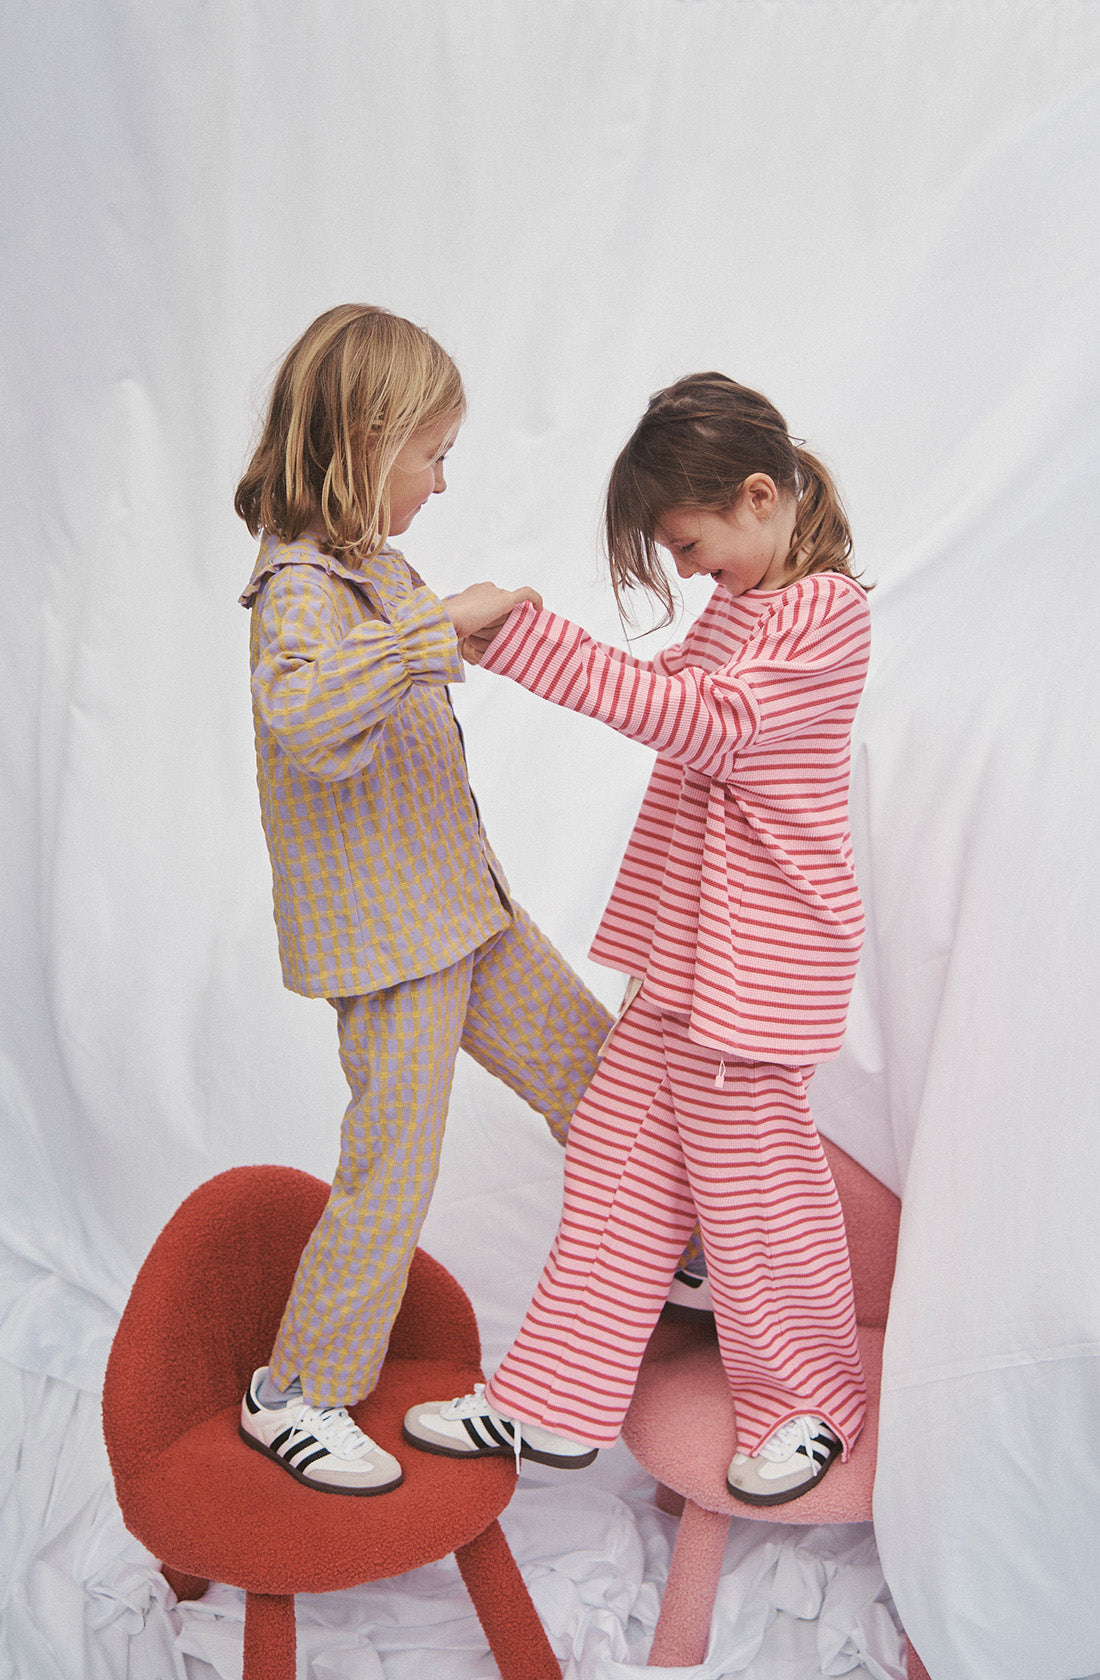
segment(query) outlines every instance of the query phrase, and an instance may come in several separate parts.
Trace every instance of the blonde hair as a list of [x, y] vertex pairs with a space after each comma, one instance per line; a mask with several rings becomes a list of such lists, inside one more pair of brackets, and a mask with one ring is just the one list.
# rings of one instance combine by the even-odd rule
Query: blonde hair
[[789, 434], [784, 418], [765, 397], [717, 372], [688, 375], [656, 394], [612, 469], [606, 501], [606, 540], [613, 587], [623, 613], [628, 592], [640, 586], [658, 598], [669, 624], [674, 616], [674, 594], [653, 537], [662, 515], [679, 506], [725, 511], [734, 505], [745, 481], [756, 471], [769, 475], [779, 489], [797, 497], [796, 522], [785, 563], [787, 583], [823, 569], [850, 575], [851, 532], [838, 492], [825, 466]]
[[396, 456], [413, 433], [449, 415], [463, 415], [465, 399], [461, 378], [452, 360], [433, 338], [409, 321], [379, 307], [351, 304], [334, 307], [315, 319], [288, 352], [275, 379], [262, 435], [235, 493], [234, 507], [254, 537], [262, 529], [289, 542], [318, 520], [324, 526], [326, 550], [356, 564], [379, 550], [388, 539], [390, 520], [389, 482]]

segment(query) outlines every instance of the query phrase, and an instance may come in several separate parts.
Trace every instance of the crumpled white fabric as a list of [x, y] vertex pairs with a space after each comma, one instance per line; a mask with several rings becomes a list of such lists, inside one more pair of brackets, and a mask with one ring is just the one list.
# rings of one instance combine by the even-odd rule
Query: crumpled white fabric
[[[65, 1383], [0, 1365], [0, 1392], [9, 1426], [0, 1457], [0, 1558], [6, 1583], [0, 1639], [1, 1680], [241, 1680], [244, 1593], [215, 1583], [200, 1602], [178, 1604], [149, 1554], [124, 1528], [111, 1486], [96, 1398]], [[675, 1523], [651, 1503], [652, 1484], [621, 1447], [603, 1454], [593, 1473], [525, 1472], [501, 1522], [563, 1670], [563, 1680], [642, 1680], [675, 1534]], [[868, 1526], [807, 1529], [735, 1520], [717, 1599], [708, 1662], [694, 1669], [665, 1671], [675, 1680], [802, 1680], [805, 1675], [853, 1676], [855, 1680], [903, 1680], [899, 1641]], [[497, 1680], [497, 1672], [453, 1556], [399, 1577], [336, 1593], [296, 1597], [300, 1680]]]
[[[889, 1609], [869, 1527], [809, 1529], [735, 1521], [715, 1609], [707, 1662], [696, 1667], [663, 1671], [675, 1680], [804, 1680], [807, 1675], [851, 1676], [853, 1680], [904, 1680], [900, 1635]], [[646, 1665], [676, 1525], [636, 1492], [628, 1498], [570, 1481], [568, 1485], [521, 1486], [501, 1521], [563, 1671], [563, 1680], [649, 1680]], [[407, 1576], [332, 1595], [301, 1595], [296, 1602], [304, 1680], [494, 1680], [496, 1669], [452, 1559]], [[217, 1586], [198, 1604], [179, 1607], [181, 1650], [207, 1660], [220, 1680], [239, 1680], [243, 1596]]]
[[182, 1654], [177, 1650], [172, 1594], [150, 1555], [124, 1528], [114, 1495], [101, 1432], [99, 1398], [56, 1379], [21, 1371], [0, 1360], [0, 1402], [6, 1426], [0, 1437], [0, 1680], [187, 1680]]
[[[115, 1500], [101, 1430], [98, 1398], [68, 1384], [0, 1363], [0, 1394], [8, 1427], [0, 1444], [0, 1574], [5, 1582], [0, 1631], [1, 1680], [241, 1680], [244, 1598], [240, 1591], [215, 1583], [200, 1602], [177, 1604], [150, 1554], [125, 1529]], [[603, 1454], [591, 1473], [525, 1471], [501, 1522], [567, 1680], [641, 1680], [677, 1526], [651, 1503], [652, 1484], [621, 1446]], [[855, 1680], [902, 1680], [900, 1645], [868, 1526], [804, 1529], [735, 1519], [717, 1599], [707, 1662], [694, 1670], [666, 1670], [673, 1680], [802, 1680], [805, 1675], [853, 1676]], [[452, 1556], [400, 1577], [341, 1592], [296, 1597], [300, 1680], [497, 1680], [496, 1667]]]
[[94, 1394], [100, 1389], [118, 1314], [92, 1294], [49, 1270], [13, 1253], [4, 1243], [0, 1242], [0, 1358], [10, 1360], [24, 1370], [64, 1376], [66, 1380]]
[[[735, 1521], [715, 1609], [708, 1660], [700, 1666], [662, 1671], [675, 1680], [803, 1680], [806, 1675], [852, 1676], [854, 1680], [905, 1680], [899, 1632], [891, 1614], [868, 1525], [811, 1529]], [[676, 1526], [635, 1489], [626, 1497], [571, 1481], [519, 1488], [501, 1522], [567, 1680], [648, 1680], [647, 1658]], [[296, 1600], [299, 1650], [305, 1680], [495, 1680], [496, 1670], [454, 1562], [450, 1558], [408, 1575], [335, 1594], [299, 1596]], [[178, 1607], [180, 1650], [209, 1664], [219, 1680], [239, 1680], [244, 1595], [216, 1585], [201, 1602]]]

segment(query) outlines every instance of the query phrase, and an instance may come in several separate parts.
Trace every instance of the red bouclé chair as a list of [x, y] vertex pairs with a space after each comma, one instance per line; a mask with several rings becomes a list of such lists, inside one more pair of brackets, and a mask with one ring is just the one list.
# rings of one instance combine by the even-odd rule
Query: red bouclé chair
[[477, 1325], [466, 1294], [440, 1265], [418, 1249], [377, 1389], [351, 1411], [362, 1428], [402, 1462], [406, 1480], [396, 1491], [374, 1497], [349, 1497], [307, 1489], [238, 1438], [240, 1400], [253, 1370], [267, 1360], [302, 1249], [323, 1210], [329, 1187], [294, 1168], [262, 1166], [231, 1169], [198, 1188], [168, 1222], [138, 1275], [112, 1347], [103, 1393], [105, 1435], [120, 1507], [128, 1528], [157, 1558], [178, 1599], [198, 1598], [212, 1579], [245, 1589], [244, 1680], [295, 1680], [294, 1593], [334, 1590], [405, 1572], [453, 1552], [504, 1680], [560, 1680], [561, 1673], [497, 1520], [515, 1488], [515, 1465], [503, 1457], [461, 1462], [418, 1453], [400, 1440], [406, 1408], [428, 1395], [466, 1393], [481, 1376]]
[[[845, 1215], [851, 1258], [861, 1353], [869, 1400], [866, 1424], [847, 1462], [834, 1464], [818, 1488], [785, 1505], [757, 1508], [734, 1500], [726, 1490], [725, 1475], [737, 1444], [733, 1405], [710, 1316], [666, 1308], [647, 1350], [622, 1434], [635, 1457], [658, 1481], [657, 1505], [681, 1521], [649, 1660], [650, 1667], [689, 1666], [704, 1662], [731, 1517], [811, 1525], [870, 1520], [876, 1454], [883, 1339], [896, 1255], [900, 1209], [898, 1198], [833, 1143], [823, 1140]], [[908, 1680], [930, 1680], [916, 1652], [908, 1645]]]

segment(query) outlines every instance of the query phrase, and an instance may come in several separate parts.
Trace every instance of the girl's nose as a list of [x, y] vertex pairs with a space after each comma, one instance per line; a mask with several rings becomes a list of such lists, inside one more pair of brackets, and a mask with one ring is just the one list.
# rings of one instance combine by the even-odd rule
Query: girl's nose
[[433, 493], [442, 493], [446, 488], [446, 483], [442, 464], [438, 464], [435, 469], [433, 488]]

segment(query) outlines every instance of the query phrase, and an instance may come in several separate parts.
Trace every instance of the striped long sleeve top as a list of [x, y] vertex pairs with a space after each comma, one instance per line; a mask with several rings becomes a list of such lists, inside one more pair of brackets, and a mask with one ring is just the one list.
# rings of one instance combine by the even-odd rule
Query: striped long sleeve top
[[734, 598], [719, 585], [684, 640], [648, 663], [595, 641], [577, 626], [527, 603], [516, 609], [489, 648], [482, 664], [555, 703], [600, 720], [625, 735], [656, 749], [658, 759], [609, 901], [591, 949], [593, 960], [643, 978], [643, 993], [656, 1009], [686, 1020], [692, 1040], [745, 1060], [807, 1066], [838, 1052], [863, 933], [863, 914], [854, 875], [847, 810], [851, 727], [869, 661], [869, 616], [863, 588], [845, 575], [823, 571], [775, 591], [753, 590]]
[[252, 692], [261, 811], [273, 872], [274, 910], [284, 982], [291, 991], [325, 997], [360, 995], [447, 968], [508, 924], [510, 914], [503, 875], [486, 841], [468, 780], [464, 751], [446, 685], [464, 677], [453, 627], [441, 604], [395, 550], [386, 548], [358, 572], [321, 552], [307, 537], [288, 545], [266, 536], [241, 604], [251, 607]]

